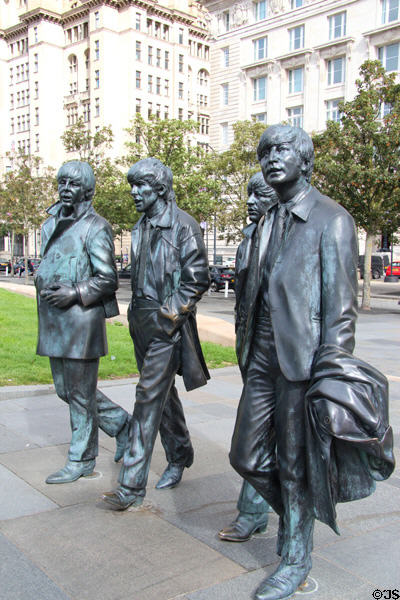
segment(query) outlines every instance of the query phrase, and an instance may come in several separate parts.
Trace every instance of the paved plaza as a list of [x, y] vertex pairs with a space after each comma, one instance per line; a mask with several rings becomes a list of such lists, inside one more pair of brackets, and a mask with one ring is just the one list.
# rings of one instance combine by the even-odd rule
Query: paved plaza
[[[233, 519], [241, 481], [229, 466], [228, 451], [241, 389], [241, 378], [236, 366], [213, 371], [209, 385], [189, 393], [185, 391], [179, 377], [178, 383], [195, 449], [195, 463], [184, 474], [181, 484], [173, 490], [156, 490], [154, 486], [166, 465], [164, 453], [158, 440], [152, 461], [147, 495], [143, 507], [122, 512], [113, 512], [101, 500], [101, 493], [115, 487], [120, 466], [112, 462], [116, 443], [101, 433], [99, 455], [94, 475], [69, 484], [47, 485], [44, 478], [64, 463], [70, 438], [68, 408], [56, 396], [51, 385], [0, 388], [0, 600], [248, 600], [257, 586], [279, 563], [275, 550], [278, 518], [272, 513], [266, 533], [254, 536], [248, 543], [236, 544], [218, 541], [217, 531]], [[338, 520], [341, 536], [335, 535], [327, 526], [317, 523], [313, 556], [313, 567], [305, 588], [292, 597], [317, 600], [358, 600], [397, 597], [388, 593], [378, 596], [377, 590], [400, 590], [400, 471], [399, 467], [389, 481], [378, 483], [376, 493], [367, 499], [338, 506]], [[373, 312], [359, 314], [356, 355], [382, 370], [389, 379], [391, 398], [391, 421], [395, 434], [396, 455], [399, 462], [400, 438], [400, 308], [395, 297], [373, 299]], [[128, 410], [132, 410], [136, 379], [100, 382], [100, 389]]]

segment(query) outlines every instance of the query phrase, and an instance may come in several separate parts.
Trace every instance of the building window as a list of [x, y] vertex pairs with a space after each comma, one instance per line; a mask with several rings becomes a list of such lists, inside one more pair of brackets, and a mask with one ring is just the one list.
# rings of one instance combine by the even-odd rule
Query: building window
[[10, 121], [10, 133], [13, 134], [14, 134], [14, 118], [11, 118]]
[[34, 43], [37, 43], [38, 41], [38, 29], [36, 26], [33, 28], [34, 38]]
[[169, 108], [168, 106], [164, 106], [164, 119], [168, 119], [169, 117]]
[[14, 68], [10, 67], [9, 72], [9, 81], [10, 85], [13, 85], [13, 69]]
[[156, 65], [157, 67], [161, 67], [161, 49], [157, 48], [156, 51]]
[[153, 57], [153, 50], [152, 46], [149, 46], [148, 49], [148, 64], [151, 65], [152, 65]]
[[228, 123], [222, 123], [220, 127], [221, 127], [221, 143], [223, 146], [227, 146], [228, 144]]
[[178, 118], [181, 122], [183, 119], [183, 108], [179, 108], [178, 111]]
[[161, 36], [161, 23], [157, 22], [155, 22], [155, 26], [154, 35], [156, 38], [160, 38]]
[[184, 36], [184, 32], [183, 28], [179, 28], [178, 37], [178, 42], [179, 44], [183, 44]]
[[34, 90], [35, 94], [34, 98], [37, 99], [39, 98], [39, 85], [38, 81], [35, 81], [34, 84]]
[[400, 44], [398, 43], [389, 45], [378, 48], [378, 57], [384, 67], [387, 71], [395, 71], [399, 70], [399, 52]]
[[230, 30], [230, 15], [229, 10], [222, 12], [222, 18], [224, 31], [227, 32]]
[[152, 35], [153, 23], [151, 19], [147, 19], [147, 33], [148, 35]]
[[380, 113], [380, 118], [382, 119], [386, 116], [390, 114], [392, 112], [393, 106], [391, 103], [387, 102], [383, 102], [382, 104], [381, 102]]
[[99, 98], [95, 98], [95, 117], [99, 117], [100, 115], [100, 102]]
[[199, 116], [198, 118], [198, 122], [200, 125], [199, 132], [203, 135], [208, 135], [209, 131], [209, 117], [203, 116]]
[[260, 0], [255, 2], [254, 3], [254, 17], [256, 21], [262, 20], [266, 18], [267, 16], [267, 4], [266, 0]]
[[345, 57], [341, 57], [335, 59], [329, 60], [327, 64], [328, 78], [328, 85], [334, 85], [342, 83], [345, 81]]
[[222, 105], [228, 105], [229, 101], [229, 84], [227, 83], [225, 83], [221, 85], [221, 91]]
[[88, 123], [90, 120], [90, 106], [89, 102], [85, 102], [83, 105], [83, 116], [84, 122]]
[[302, 128], [303, 126], [303, 106], [297, 106], [299, 107], [295, 107], [287, 109], [288, 117], [289, 124], [295, 127], [299, 127]]
[[398, 20], [399, 16], [399, 0], [382, 0], [382, 24]]
[[163, 25], [163, 40], [168, 41], [169, 39], [169, 26], [167, 25]]
[[13, 109], [14, 107], [14, 94], [10, 94], [10, 109]]
[[303, 0], [291, 0], [291, 8], [292, 10], [296, 8], [298, 8], [303, 6]]
[[148, 75], [148, 92], [151, 93], [153, 92], [153, 79], [152, 75]]
[[95, 11], [94, 14], [94, 25], [95, 29], [99, 28], [100, 22], [100, 18], [99, 11]]
[[184, 56], [181, 54], [179, 54], [178, 69], [178, 71], [182, 73], [184, 68]]
[[141, 73], [140, 71], [136, 71], [136, 88], [138, 88], [138, 90], [141, 86]]
[[39, 108], [37, 107], [35, 107], [35, 125], [39, 126]]
[[332, 121], [339, 122], [341, 114], [339, 110], [339, 103], [343, 101], [343, 97], [338, 99], [330, 100], [326, 102], [326, 121], [330, 120]]
[[141, 100], [140, 98], [136, 98], [136, 103], [135, 110], [136, 114], [140, 114], [141, 112]]
[[168, 97], [169, 95], [169, 80], [166, 79], [165, 81], [164, 88], [165, 92], [165, 96]]
[[184, 87], [182, 82], [179, 82], [178, 85], [178, 97], [179, 99], [183, 99]]
[[140, 13], [136, 13], [135, 27], [137, 31], [140, 31], [141, 27], [141, 15]]
[[99, 60], [99, 40], [95, 40], [94, 45], [95, 43], [95, 60]]
[[157, 95], [161, 95], [161, 79], [162, 78], [158, 77], [156, 79], [156, 93]]
[[165, 51], [165, 53], [164, 66], [166, 70], [169, 70], [169, 51]]
[[38, 54], [34, 54], [34, 66], [33, 70], [34, 72], [38, 72]]
[[252, 117], [255, 121], [265, 123], [267, 122], [267, 114], [266, 112], [262, 112], [260, 113], [256, 113], [252, 115]]
[[201, 69], [198, 74], [198, 84], [201, 86], [207, 86], [208, 84], [208, 74], [206, 70], [202, 69]]
[[331, 40], [342, 37], [346, 35], [346, 12], [343, 12], [329, 17], [329, 39]]
[[152, 115], [152, 102], [148, 102], [148, 109], [147, 113], [148, 115], [148, 119], [150, 119]]
[[100, 77], [99, 70], [95, 70], [95, 88], [99, 88], [100, 86]]
[[254, 53], [254, 59], [255, 61], [259, 60], [264, 59], [267, 57], [267, 37], [263, 37], [253, 41]]
[[266, 94], [267, 78], [265, 77], [259, 77], [261, 78], [257, 78], [253, 79], [253, 99], [254, 101], [258, 101], [265, 100], [266, 98]]
[[304, 46], [304, 25], [300, 25], [302, 26], [299, 26], [289, 30], [290, 46], [290, 50], [294, 51], [295, 50], [302, 49]]
[[289, 89], [289, 94], [298, 93], [303, 92], [304, 80], [304, 67], [299, 67], [301, 68], [292, 69], [288, 71]]
[[141, 43], [140, 41], [136, 41], [136, 60], [139, 61], [141, 60]]
[[224, 67], [228, 67], [229, 65], [229, 47], [224, 47], [226, 48], [222, 48], [222, 66]]

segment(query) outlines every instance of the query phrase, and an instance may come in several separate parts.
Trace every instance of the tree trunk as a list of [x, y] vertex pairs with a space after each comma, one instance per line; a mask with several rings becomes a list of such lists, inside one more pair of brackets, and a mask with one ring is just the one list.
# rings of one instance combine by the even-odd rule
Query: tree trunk
[[371, 265], [372, 247], [375, 236], [371, 232], [366, 232], [365, 250], [364, 263], [364, 275], [362, 297], [362, 301], [361, 308], [368, 310], [370, 309], [370, 303], [371, 281]]
[[24, 256], [25, 276], [25, 283], [29, 285], [29, 278], [28, 259], [28, 251], [27, 253], [28, 245], [28, 234], [24, 234]]
[[14, 276], [14, 270], [15, 258], [14, 254], [15, 244], [15, 233], [13, 230], [11, 233], [11, 276]]

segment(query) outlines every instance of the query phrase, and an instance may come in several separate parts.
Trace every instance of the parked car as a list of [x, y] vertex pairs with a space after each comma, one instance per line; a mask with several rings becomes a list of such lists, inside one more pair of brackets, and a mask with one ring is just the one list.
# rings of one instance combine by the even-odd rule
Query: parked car
[[[371, 257], [371, 275], [373, 279], [378, 279], [382, 277], [384, 273], [384, 269], [388, 266], [389, 262], [387, 255], [377, 255], [373, 254]], [[360, 255], [359, 260], [358, 267], [360, 271], [360, 278], [363, 279], [364, 277], [364, 255]]]
[[236, 268], [235, 267], [235, 257], [229, 257], [223, 260], [223, 266], [228, 267], [232, 269]]
[[131, 275], [131, 265], [130, 263], [118, 270], [118, 277], [121, 279], [130, 279]]
[[393, 262], [393, 273], [392, 270], [391, 265], [387, 266], [386, 269], [386, 275], [392, 275], [400, 277], [400, 262]]
[[211, 291], [217, 292], [224, 288], [225, 288], [225, 282], [228, 281], [228, 287], [234, 290], [235, 274], [234, 270], [228, 267], [217, 265], [209, 265], [211, 282], [210, 287]]
[[9, 261], [7, 260], [0, 260], [0, 271], [6, 271], [7, 267], [9, 263]]

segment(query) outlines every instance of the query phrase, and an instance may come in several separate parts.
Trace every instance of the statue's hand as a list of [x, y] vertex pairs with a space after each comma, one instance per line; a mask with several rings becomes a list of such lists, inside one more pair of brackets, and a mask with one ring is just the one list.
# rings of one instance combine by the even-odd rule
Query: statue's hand
[[78, 300], [78, 296], [77, 292], [75, 288], [69, 285], [65, 284], [54, 284], [47, 288], [42, 290], [40, 294], [42, 298], [48, 302], [52, 306], [59, 308], [68, 308]]

